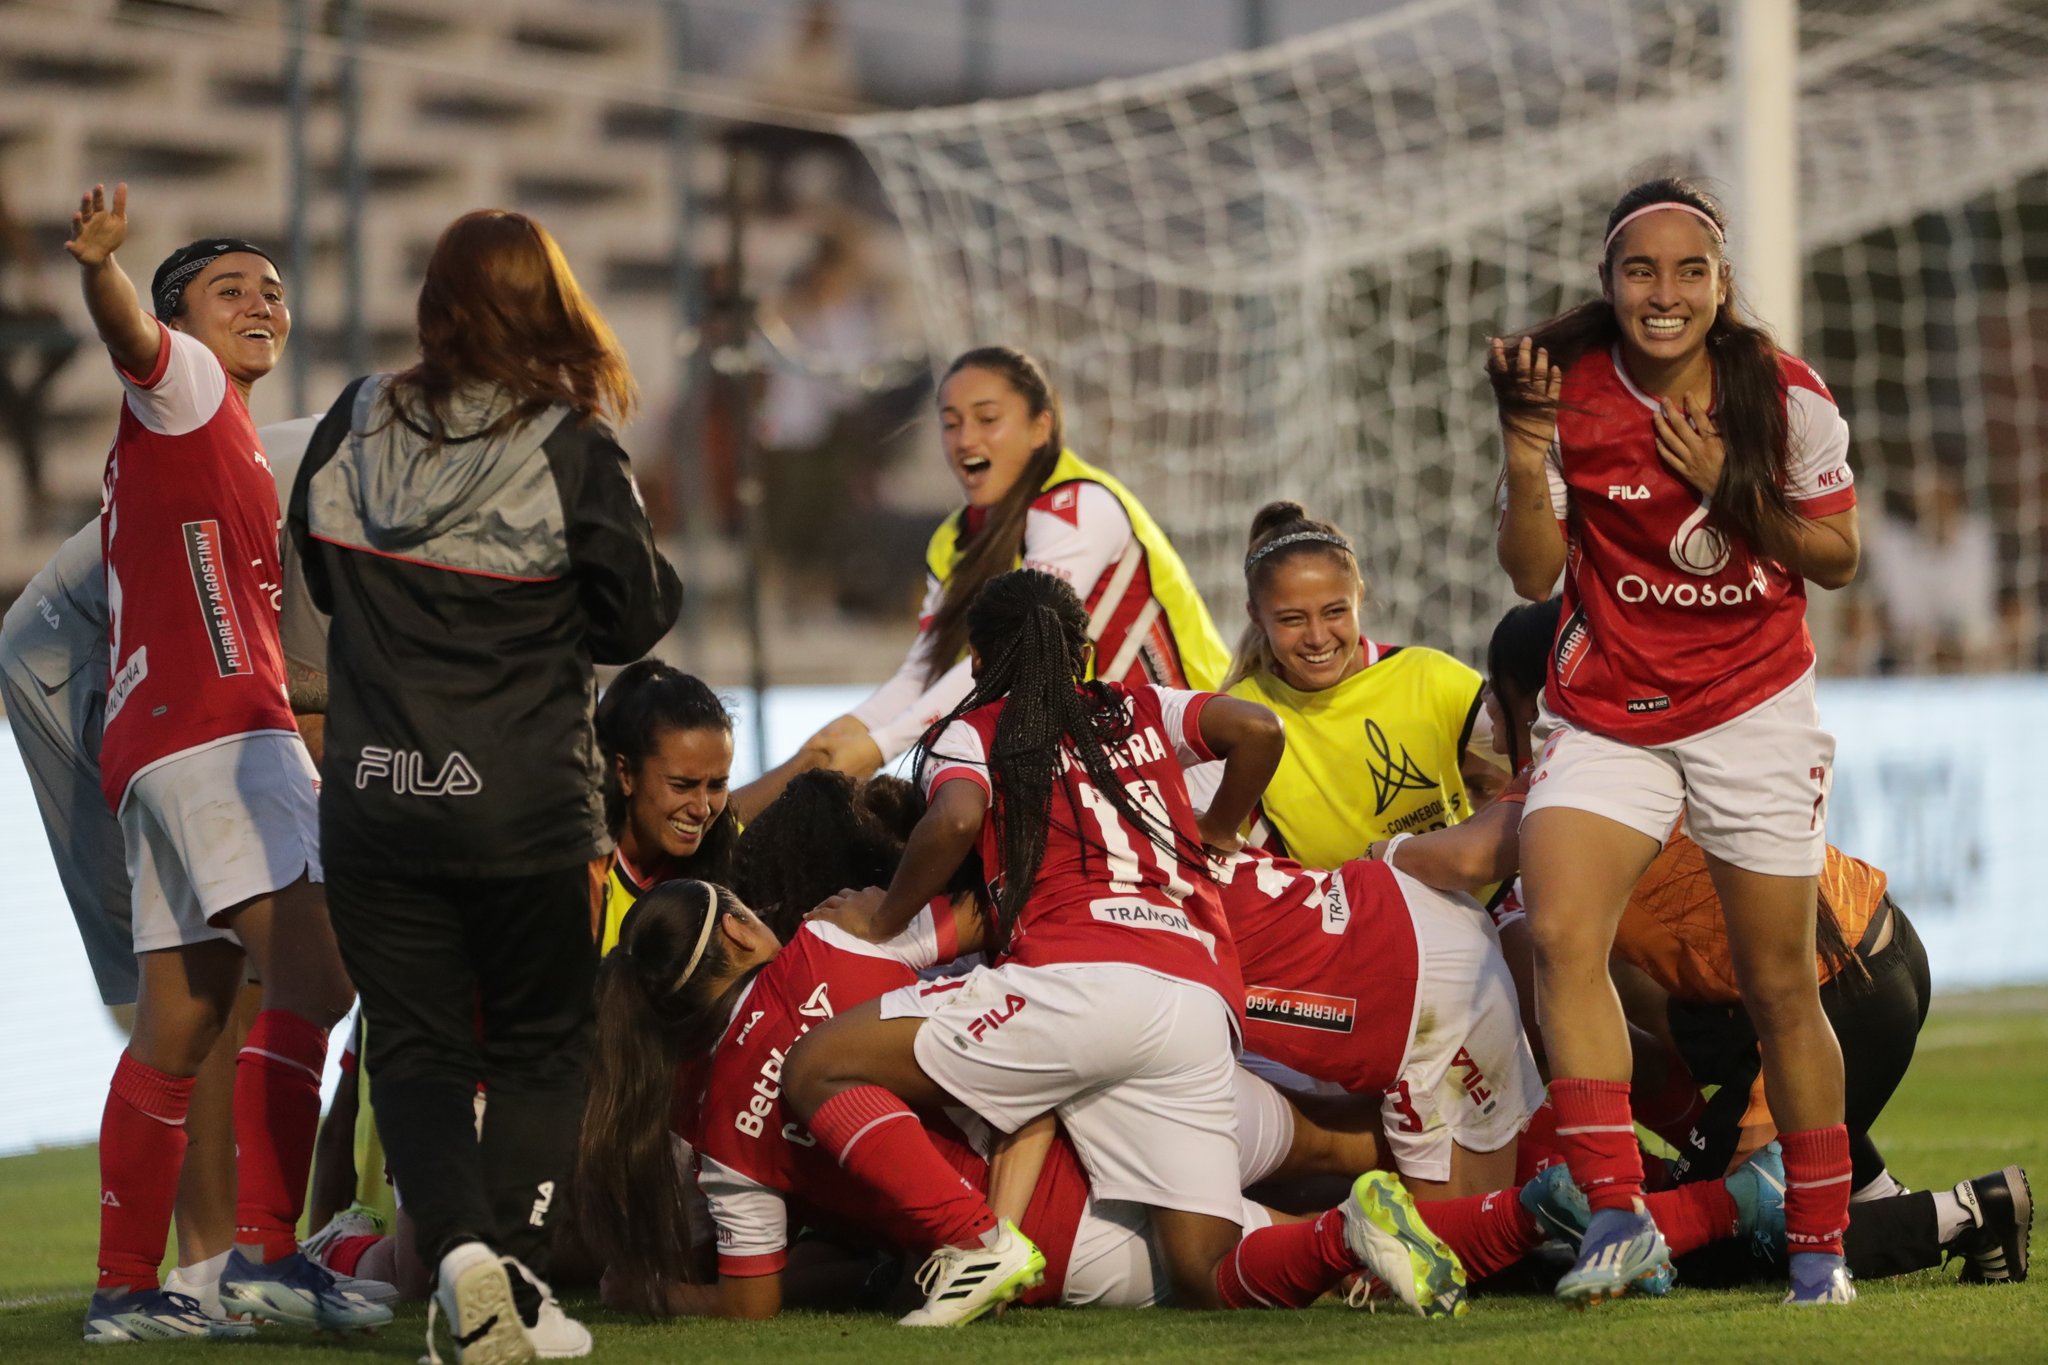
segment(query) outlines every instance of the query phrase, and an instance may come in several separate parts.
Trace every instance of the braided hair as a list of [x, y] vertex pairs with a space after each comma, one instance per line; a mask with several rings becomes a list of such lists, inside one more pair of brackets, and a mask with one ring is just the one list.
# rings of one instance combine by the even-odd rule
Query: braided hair
[[[1058, 781], [1064, 766], [1071, 761], [1117, 813], [1190, 872], [1201, 873], [1207, 860], [1200, 843], [1141, 806], [1117, 771], [1111, 750], [1132, 736], [1131, 714], [1122, 694], [1100, 681], [1086, 681], [1089, 645], [1086, 610], [1067, 582], [1041, 571], [1018, 568], [992, 578], [976, 597], [968, 617], [968, 641], [979, 661], [970, 695], [926, 731], [916, 750], [915, 768], [921, 786], [940, 737], [954, 721], [983, 706], [1002, 703], [986, 758], [998, 835], [999, 887], [993, 886], [992, 936], [998, 948], [1008, 942], [1030, 896], [1054, 820], [1082, 844], [1084, 865], [1091, 851], [1107, 859], [1107, 851], [1089, 829], [1073, 786]], [[1065, 810], [1055, 809], [1055, 790], [1063, 796]]]

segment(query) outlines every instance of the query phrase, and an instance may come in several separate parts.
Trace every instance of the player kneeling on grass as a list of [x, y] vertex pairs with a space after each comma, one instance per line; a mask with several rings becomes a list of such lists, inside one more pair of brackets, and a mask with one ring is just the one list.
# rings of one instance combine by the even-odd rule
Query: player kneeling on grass
[[[919, 1278], [929, 1297], [906, 1324], [962, 1323], [1017, 1295], [1044, 1275], [1044, 1256], [952, 1172], [908, 1107], [962, 1105], [1005, 1134], [1052, 1110], [1094, 1176], [1095, 1196], [1145, 1206], [1177, 1305], [1246, 1307], [1310, 1301], [1386, 1247], [1406, 1261], [1391, 1230], [1421, 1227], [1406, 1193], [1386, 1181], [1362, 1180], [1344, 1207], [1310, 1223], [1242, 1232], [1232, 1075], [1242, 993], [1228, 931], [1207, 875], [1205, 842], [1230, 845], [1285, 746], [1278, 720], [1264, 707], [1207, 694], [1087, 682], [1087, 612], [1064, 581], [1028, 569], [992, 579], [968, 613], [974, 689], [921, 743], [918, 770], [930, 801], [888, 891], [861, 893], [826, 911], [839, 926], [873, 943], [896, 938], [975, 850], [998, 881], [991, 934], [1002, 961], [950, 982], [902, 988], [818, 1027], [792, 1051], [784, 1073], [786, 1103], [851, 1177], [915, 1219], [932, 1254]], [[1463, 1301], [1454, 1258], [1432, 1247], [1430, 1273], [1388, 1273], [1396, 1289], [1446, 1313]], [[1226, 763], [1211, 809], [1198, 821], [1187, 799], [1182, 764], [1214, 758]]]
[[299, 1254], [294, 1229], [304, 1202], [329, 1028], [346, 1012], [352, 995], [327, 919], [318, 842], [316, 773], [293, 721], [279, 636], [278, 496], [245, 404], [250, 387], [273, 369], [290, 330], [282, 283], [266, 255], [244, 242], [206, 239], [175, 252], [155, 273], [150, 317], [114, 255], [127, 236], [127, 187], [117, 185], [111, 203], [100, 186], [82, 198], [66, 248], [79, 264], [88, 309], [126, 390], [120, 424], [106, 470], [103, 527], [112, 665], [101, 756], [105, 796], [120, 818], [134, 891], [134, 934], [141, 970], [136, 1029], [115, 1073], [101, 1129], [100, 1275], [84, 1328], [90, 1342], [205, 1336], [211, 1328], [195, 1301], [157, 1285], [178, 1180], [194, 1075], [220, 1033], [251, 958], [264, 985], [264, 1003], [237, 1062], [234, 1122], [237, 1152], [236, 1243], [219, 1278], [226, 1311], [332, 1329], [381, 1325], [392, 1316]]
[[[651, 892], [627, 919], [623, 943], [600, 972], [600, 1043], [579, 1168], [583, 1223], [604, 1247], [608, 1304], [658, 1313], [759, 1317], [789, 1306], [853, 1306], [894, 1285], [894, 1277], [874, 1277], [877, 1256], [930, 1249], [915, 1220], [846, 1175], [781, 1102], [780, 1074], [791, 1047], [822, 1020], [906, 986], [942, 960], [979, 950], [985, 925], [971, 875], [935, 898], [899, 938], [877, 945], [855, 938], [823, 919], [797, 920], [788, 907], [813, 904], [843, 885], [889, 879], [923, 804], [913, 790], [892, 778], [858, 787], [836, 772], [800, 776], [743, 836], [740, 864], [767, 910], [765, 927], [743, 904], [695, 883], [672, 883]], [[1020, 1297], [1025, 1305], [1141, 1307], [1165, 1300], [1143, 1207], [1095, 1198], [1072, 1144], [1047, 1121], [997, 1143], [979, 1121], [957, 1125], [934, 1112], [920, 1116], [932, 1146], [1045, 1257], [1044, 1281]], [[1304, 1143], [1291, 1123], [1261, 1127], [1278, 1140], [1245, 1148], [1247, 1161], [1293, 1160], [1314, 1150], [1323, 1170], [1335, 1159], [1314, 1136]], [[692, 1147], [703, 1215], [676, 1174], [665, 1134]], [[1248, 1229], [1291, 1220], [1247, 1202], [1240, 1207]], [[716, 1234], [716, 1279], [693, 1253]], [[1271, 1089], [1239, 1072], [1240, 1123], [1248, 1091]]]

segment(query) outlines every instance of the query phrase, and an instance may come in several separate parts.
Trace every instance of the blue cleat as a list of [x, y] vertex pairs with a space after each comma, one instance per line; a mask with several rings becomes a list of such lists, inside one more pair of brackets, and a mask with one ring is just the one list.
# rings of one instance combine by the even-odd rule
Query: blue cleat
[[231, 1252], [220, 1279], [221, 1300], [224, 1312], [323, 1330], [340, 1331], [379, 1327], [392, 1321], [392, 1310], [345, 1288], [330, 1271], [297, 1252], [273, 1262], [253, 1264], [238, 1249]]
[[1592, 1215], [1586, 1199], [1571, 1178], [1568, 1167], [1560, 1163], [1546, 1168], [1521, 1188], [1519, 1199], [1524, 1209], [1536, 1222], [1547, 1237], [1565, 1242], [1576, 1255]]
[[158, 1287], [125, 1293], [103, 1290], [93, 1293], [83, 1327], [83, 1340], [90, 1344], [109, 1344], [209, 1338], [215, 1334], [213, 1322], [202, 1310], [198, 1301], [186, 1295]]
[[1559, 1281], [1554, 1292], [1564, 1303], [1581, 1308], [1623, 1296], [1633, 1283], [1655, 1274], [1669, 1263], [1669, 1250], [1653, 1219], [1639, 1207], [1635, 1210], [1603, 1209], [1592, 1214], [1575, 1265]]
[[1785, 1254], [1787, 1244], [1784, 1205], [1786, 1180], [1780, 1143], [1774, 1141], [1755, 1153], [1740, 1167], [1725, 1178], [1725, 1186], [1736, 1202], [1738, 1213], [1737, 1235], [1749, 1237], [1752, 1255], [1759, 1260], [1775, 1262]]
[[1803, 1306], [1852, 1304], [1856, 1298], [1855, 1287], [1841, 1255], [1817, 1253], [1794, 1253], [1790, 1258], [1791, 1288], [1783, 1302], [1788, 1305]]

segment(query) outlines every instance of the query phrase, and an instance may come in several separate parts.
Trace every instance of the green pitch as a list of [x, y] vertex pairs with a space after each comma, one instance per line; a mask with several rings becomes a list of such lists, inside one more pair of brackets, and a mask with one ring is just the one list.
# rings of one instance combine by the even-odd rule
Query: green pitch
[[[1966, 1287], [1953, 1283], [1954, 1270], [1861, 1285], [1859, 1304], [1842, 1310], [1786, 1311], [1771, 1290], [1708, 1292], [1680, 1288], [1662, 1302], [1629, 1301], [1575, 1315], [1546, 1299], [1482, 1298], [1464, 1320], [1438, 1323], [1324, 1307], [1297, 1313], [1192, 1314], [1125, 1311], [1026, 1312], [952, 1333], [911, 1333], [877, 1317], [790, 1315], [773, 1323], [646, 1322], [607, 1314], [588, 1303], [568, 1305], [594, 1328], [597, 1359], [615, 1362], [959, 1362], [1076, 1360], [1336, 1361], [1383, 1353], [1410, 1362], [1630, 1361], [1644, 1363], [1758, 1361], [1983, 1361], [2048, 1359], [2048, 1267], [2023, 1286]], [[2016, 1160], [2030, 1168], [2038, 1195], [2048, 1196], [2048, 988], [1946, 998], [1935, 1007], [1910, 1076], [1875, 1134], [1898, 1176], [1914, 1188], [1943, 1187]], [[339, 1344], [269, 1329], [253, 1342], [88, 1349], [77, 1338], [96, 1235], [93, 1152], [78, 1148], [0, 1161], [0, 1362], [231, 1357], [271, 1365], [354, 1359], [410, 1362], [420, 1355], [424, 1309], [408, 1306], [382, 1334]]]

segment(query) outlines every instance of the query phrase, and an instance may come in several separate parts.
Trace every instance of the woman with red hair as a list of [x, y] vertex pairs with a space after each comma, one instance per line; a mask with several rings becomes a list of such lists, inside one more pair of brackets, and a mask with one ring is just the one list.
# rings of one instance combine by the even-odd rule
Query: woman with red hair
[[[596, 950], [589, 933], [588, 861], [609, 850], [600, 755], [592, 729], [596, 665], [632, 662], [667, 633], [679, 605], [680, 585], [656, 548], [626, 458], [606, 424], [629, 414], [636, 395], [623, 352], [547, 232], [524, 214], [484, 209], [455, 220], [436, 245], [419, 298], [417, 364], [351, 384], [317, 430], [293, 490], [289, 518], [315, 602], [333, 615], [322, 831], [337, 937], [367, 1018], [367, 1067], [393, 1178], [415, 1222], [459, 1358], [494, 1362], [588, 1353], [589, 1334], [557, 1308], [543, 1280], [552, 1212], [572, 1162], [589, 1049]], [[480, 1139], [473, 1110], [479, 1083], [490, 1097]]]

